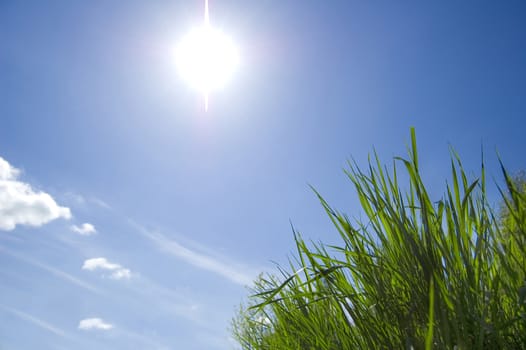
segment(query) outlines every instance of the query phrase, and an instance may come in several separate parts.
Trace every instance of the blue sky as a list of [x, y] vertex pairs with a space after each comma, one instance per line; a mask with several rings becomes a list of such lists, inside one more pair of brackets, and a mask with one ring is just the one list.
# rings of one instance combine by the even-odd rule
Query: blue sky
[[248, 292], [245, 286], [262, 271], [276, 271], [272, 262], [285, 263], [294, 248], [289, 219], [307, 239], [335, 243], [337, 238], [308, 184], [314, 185], [335, 207], [353, 216], [359, 214], [358, 202], [342, 169], [352, 156], [363, 167], [373, 146], [387, 164], [395, 155], [405, 155], [411, 125], [416, 128], [424, 178], [439, 200], [448, 174], [449, 145], [455, 146], [470, 173], [477, 174], [483, 144], [489, 175], [501, 182], [495, 149], [511, 171], [525, 170], [526, 128], [526, 7], [522, 1], [436, 1], [330, 1], [210, 1], [210, 22], [230, 35], [239, 47], [241, 62], [227, 87], [210, 95], [210, 110], [204, 114], [202, 95], [186, 85], [176, 74], [173, 50], [179, 38], [203, 18], [201, 1], [4, 1], [0, 2], [0, 326], [0, 349], [228, 349], [234, 346], [229, 339], [229, 321]]

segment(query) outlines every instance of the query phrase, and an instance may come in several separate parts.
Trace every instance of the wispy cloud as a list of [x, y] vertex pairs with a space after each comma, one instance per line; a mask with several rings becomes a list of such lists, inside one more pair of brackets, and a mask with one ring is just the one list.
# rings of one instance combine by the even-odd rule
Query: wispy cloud
[[143, 348], [162, 350], [169, 350], [170, 348], [161, 343], [150, 335], [145, 335], [139, 332], [126, 329], [120, 327], [115, 329], [116, 336], [123, 337], [130, 339], [135, 345], [135, 348]]
[[72, 231], [80, 235], [89, 236], [97, 233], [97, 231], [93, 225], [89, 223], [83, 223], [81, 226], [73, 225], [70, 228]]
[[101, 199], [100, 198], [92, 197], [91, 196], [90, 201], [102, 208], [109, 210], [113, 208], [107, 203]]
[[94, 204], [101, 208], [108, 209], [112, 209], [111, 206], [101, 199], [93, 196], [87, 196], [87, 197], [75, 192], [70, 191], [63, 194], [63, 196], [66, 201], [67, 202], [77, 206], [85, 206], [89, 204]]
[[12, 166], [4, 159], [0, 156], [0, 230], [11, 231], [18, 225], [40, 226], [58, 218], [63, 218], [67, 219], [71, 218], [71, 213], [69, 208], [59, 206], [53, 198], [47, 193], [40, 191], [35, 191], [29, 184], [19, 181], [20, 170]]
[[53, 325], [34, 316], [16, 309], [0, 304], [0, 308], [18, 317], [43, 329], [61, 337], [67, 337], [65, 331]]
[[160, 250], [176, 257], [196, 267], [209, 271], [225, 278], [237, 284], [245, 286], [250, 285], [257, 275], [256, 272], [239, 263], [234, 262], [229, 259], [215, 255], [194, 250], [184, 246], [180, 243], [157, 232], [153, 232], [149, 231], [135, 223], [131, 222], [138, 230], [140, 234], [152, 241]]
[[90, 271], [100, 270], [112, 272], [109, 277], [113, 279], [129, 279], [131, 276], [131, 271], [128, 269], [123, 267], [119, 264], [109, 262], [106, 258], [101, 257], [95, 258], [85, 260], [82, 269]]
[[69, 191], [63, 194], [63, 199], [68, 203], [70, 203], [76, 205], [83, 205], [86, 203], [86, 199], [81, 195], [77, 193]]
[[129, 286], [134, 292], [132, 299], [128, 302], [132, 303], [138, 300], [155, 300], [156, 302], [146, 306], [152, 311], [153, 309], [157, 313], [165, 313], [171, 316], [176, 315], [201, 326], [205, 326], [209, 318], [211, 310], [206, 310], [202, 301], [198, 300], [192, 290], [182, 287], [175, 289], [168, 288], [150, 279], [143, 275], [133, 284]]
[[46, 271], [62, 279], [78, 286], [82, 288], [98, 294], [103, 294], [101, 290], [80, 279], [73, 276], [63, 271], [56, 268], [33, 259], [18, 253], [13, 252], [0, 246], [0, 251], [14, 258]]
[[84, 319], [79, 322], [78, 329], [83, 330], [109, 330], [115, 327], [112, 324], [108, 323], [103, 320], [99, 318], [86, 318], [88, 319]]

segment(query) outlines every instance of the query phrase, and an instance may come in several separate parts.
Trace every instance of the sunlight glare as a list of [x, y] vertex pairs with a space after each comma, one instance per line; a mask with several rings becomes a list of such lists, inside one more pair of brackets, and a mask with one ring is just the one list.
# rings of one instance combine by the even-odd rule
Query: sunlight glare
[[176, 50], [176, 61], [179, 73], [191, 86], [201, 91], [205, 94], [205, 100], [210, 91], [222, 88], [229, 79], [234, 71], [238, 63], [238, 55], [237, 50], [231, 39], [220, 31], [213, 28], [205, 23], [203, 27], [195, 29], [183, 38]]

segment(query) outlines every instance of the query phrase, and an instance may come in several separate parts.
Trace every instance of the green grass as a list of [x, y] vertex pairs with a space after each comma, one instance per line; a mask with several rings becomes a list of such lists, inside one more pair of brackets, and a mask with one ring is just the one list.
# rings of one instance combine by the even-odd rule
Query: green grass
[[[502, 167], [506, 185], [501, 191], [504, 209], [496, 213], [487, 199], [484, 163], [477, 179], [469, 180], [458, 156], [452, 151], [451, 164], [451, 183], [446, 185], [442, 199], [433, 202], [421, 178], [419, 167], [415, 133], [411, 130], [411, 145], [407, 158], [396, 158], [392, 171], [382, 166], [376, 154], [365, 171], [352, 162], [346, 172], [355, 189], [366, 219], [356, 222], [334, 209], [316, 192], [321, 203], [341, 237], [341, 245], [307, 244], [294, 229], [297, 252], [287, 269], [279, 267], [279, 275], [263, 275], [256, 282], [246, 308], [242, 308], [233, 322], [233, 334], [242, 349], [368, 349], [526, 349], [526, 186], [518, 185]], [[408, 179], [400, 185], [401, 178]]]

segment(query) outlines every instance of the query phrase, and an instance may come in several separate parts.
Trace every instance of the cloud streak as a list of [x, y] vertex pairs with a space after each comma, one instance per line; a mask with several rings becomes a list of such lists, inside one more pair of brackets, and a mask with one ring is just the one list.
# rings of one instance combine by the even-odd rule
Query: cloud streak
[[159, 250], [174, 256], [194, 266], [221, 276], [234, 283], [245, 286], [250, 285], [256, 276], [255, 271], [251, 271], [247, 268], [238, 263], [235, 263], [224, 258], [196, 251], [185, 246], [176, 241], [156, 232], [151, 232], [143, 228], [136, 224], [134, 224], [141, 234], [155, 244]]
[[38, 227], [58, 218], [62, 218], [67, 219], [71, 218], [70, 208], [59, 206], [56, 202], [49, 194], [41, 191], [35, 191], [29, 184], [19, 181], [20, 170], [12, 166], [4, 159], [0, 156], [0, 230], [11, 231], [18, 225], [22, 225]]
[[0, 308], [5, 310], [16, 316], [21, 319], [33, 324], [40, 328], [50, 332], [61, 337], [67, 337], [66, 333], [61, 329], [53, 325], [34, 316], [16, 309], [0, 304]]
[[79, 279], [63, 271], [48, 265], [32, 259], [28, 257], [21, 254], [16, 253], [6, 249], [0, 246], [0, 251], [14, 258], [29, 264], [33, 266], [48, 272], [62, 279], [82, 288], [90, 291], [97, 294], [103, 294], [102, 291], [86, 282]]
[[123, 267], [119, 264], [109, 262], [106, 258], [101, 257], [95, 258], [85, 260], [82, 269], [84, 270], [93, 271], [100, 270], [112, 272], [109, 276], [110, 278], [118, 280], [123, 279], [127, 279], [131, 278], [131, 271], [128, 269]]

